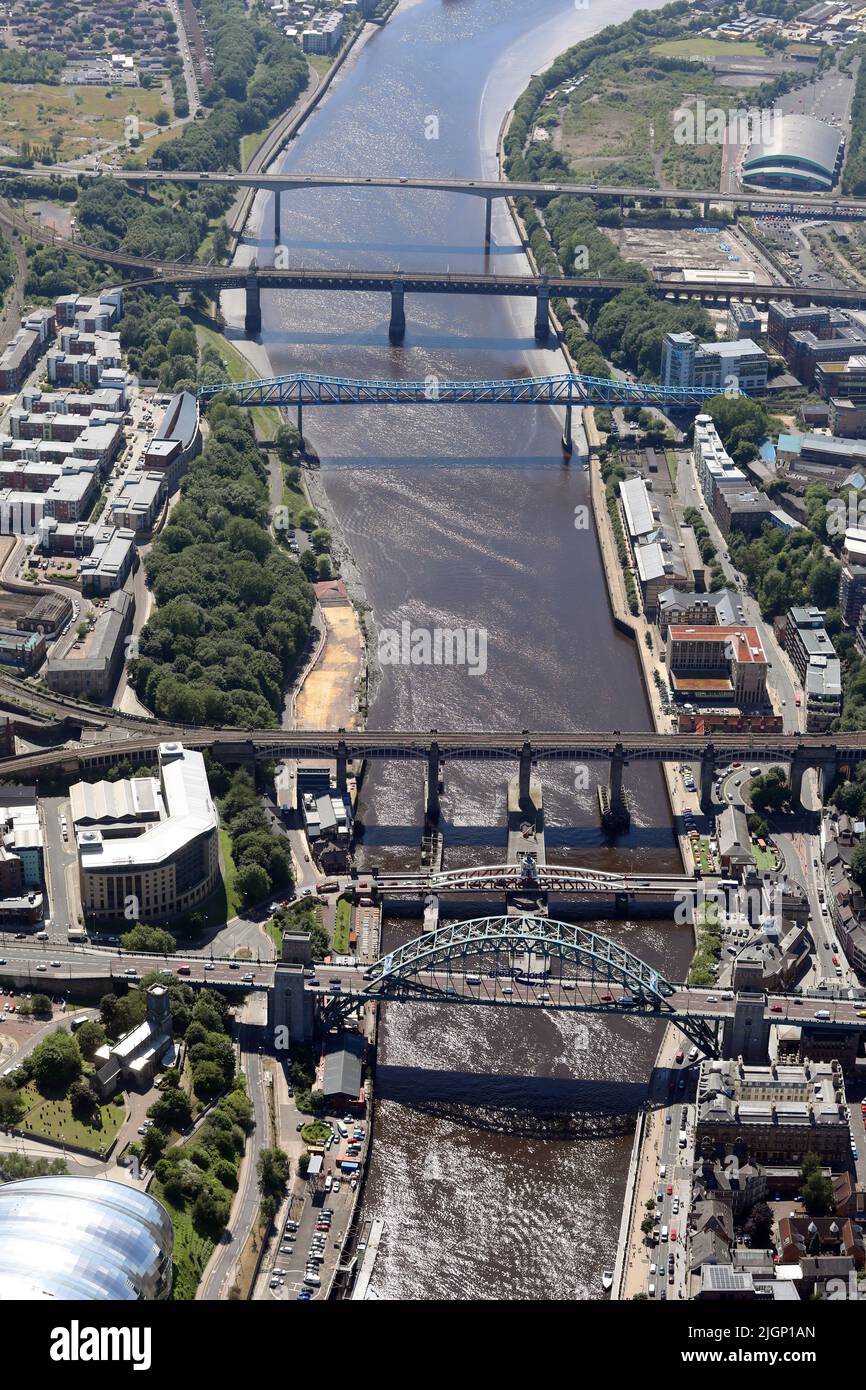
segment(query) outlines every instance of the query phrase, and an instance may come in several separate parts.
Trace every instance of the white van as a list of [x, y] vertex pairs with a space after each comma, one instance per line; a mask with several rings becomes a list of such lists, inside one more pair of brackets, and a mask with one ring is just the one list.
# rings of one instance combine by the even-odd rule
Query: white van
[[313, 1288], [317, 1288], [321, 1286], [321, 1279], [316, 1275], [306, 1274], [303, 1281], [305, 1286]]
[[666, 1176], [666, 1164], [661, 1164], [659, 1171], [659, 1178], [663, 1180]]
[[337, 1128], [341, 1137], [345, 1140], [348, 1136], [348, 1130], [346, 1126], [342, 1121], [337, 1121]]
[[332, 1187], [333, 1181], [332, 1175], [330, 1174], [326, 1176], [324, 1184], [324, 1192], [330, 1192]]
[[668, 1240], [669, 1231], [667, 1225], [662, 1225], [660, 1233], [660, 1241], [665, 1244]]

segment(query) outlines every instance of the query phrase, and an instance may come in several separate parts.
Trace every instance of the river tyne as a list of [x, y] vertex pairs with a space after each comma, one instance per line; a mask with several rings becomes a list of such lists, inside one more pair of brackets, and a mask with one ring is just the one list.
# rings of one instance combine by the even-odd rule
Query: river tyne
[[[377, 627], [486, 629], [487, 669], [385, 665], [368, 714], [370, 728], [638, 730], [650, 725], [634, 647], [612, 627], [595, 532], [574, 523], [590, 499], [586, 468], [562, 462], [557, 418], [549, 408], [425, 407], [310, 410], [304, 429], [321, 457], [322, 482], [359, 569]], [[648, 1022], [493, 1009], [390, 1006], [378, 1032], [376, 1138], [364, 1209], [386, 1225], [372, 1284], [380, 1299], [599, 1298], [601, 1267], [612, 1265], [634, 1122], [660, 1035]], [[493, 177], [500, 121], [531, 76], [571, 43], [634, 12], [632, 0], [578, 8], [568, 0], [409, 0], [349, 61], [278, 167], [287, 172]], [[495, 378], [565, 369], [558, 351], [537, 348], [532, 335], [532, 302], [459, 296], [407, 296], [405, 343], [389, 347], [386, 295], [308, 293], [263, 295], [263, 343], [274, 372], [309, 370], [350, 377]], [[483, 204], [469, 197], [395, 190], [294, 192], [282, 198], [282, 252], [289, 265], [519, 273], [528, 269], [505, 207], [494, 203], [492, 254], [483, 251]], [[578, 768], [543, 768], [548, 857], [557, 862], [659, 870], [681, 868], [660, 773], [656, 768], [628, 768], [632, 830], [612, 847], [598, 827], [594, 769], [586, 786]], [[447, 764], [443, 809], [447, 866], [504, 858], [507, 765]], [[416, 865], [423, 809], [420, 768], [396, 763], [372, 769], [363, 785], [360, 864]], [[675, 979], [684, 977], [691, 937], [671, 922], [599, 923], [599, 928]], [[254, 251], [263, 266], [274, 260], [271, 207], [265, 204]], [[420, 925], [388, 922], [385, 945]]]

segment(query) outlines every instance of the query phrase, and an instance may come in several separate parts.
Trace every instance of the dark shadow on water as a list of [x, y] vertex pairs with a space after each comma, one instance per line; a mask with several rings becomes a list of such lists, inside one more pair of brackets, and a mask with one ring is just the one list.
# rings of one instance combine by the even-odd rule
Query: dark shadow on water
[[471, 1128], [527, 1137], [573, 1139], [583, 1137], [601, 1137], [630, 1133], [634, 1127], [634, 1118], [646, 1097], [645, 1083], [534, 1077], [426, 1070], [380, 1063], [376, 1069], [376, 1097]]
[[[547, 851], [593, 849], [613, 846], [622, 849], [672, 849], [675, 843], [670, 826], [641, 826], [632, 824], [629, 832], [612, 838], [599, 826], [571, 827], [546, 827], [545, 835]], [[421, 825], [399, 825], [379, 823], [363, 823], [355, 821], [356, 842], [368, 848], [418, 846], [421, 838]], [[445, 842], [445, 863], [449, 848], [485, 846], [507, 846], [507, 837], [505, 824], [457, 825], [446, 820], [442, 824]]]
[[[344, 261], [340, 269], [354, 268], [365, 269], [371, 259], [375, 260], [377, 268], [383, 269], [380, 256], [392, 255], [398, 258], [393, 268], [410, 269], [400, 258], [422, 256], [434, 259], [438, 270], [441, 265], [441, 258], [450, 256], [459, 257], [475, 257], [483, 254], [483, 234], [476, 243], [463, 245], [373, 241], [364, 241], [364, 255], [357, 266]], [[317, 254], [315, 269], [319, 267], [318, 253], [347, 253], [349, 257], [358, 254], [358, 242], [312, 240], [281, 236], [279, 245], [298, 252], [312, 251]], [[274, 253], [274, 239], [263, 230], [258, 236], [244, 236], [242, 244], [262, 253], [260, 264], [264, 265], [272, 262]], [[525, 255], [521, 244], [493, 246], [487, 259], [496, 260], [512, 259]], [[308, 258], [298, 260], [294, 268], [313, 268]], [[428, 265], [415, 268], [417, 273], [429, 269]]]

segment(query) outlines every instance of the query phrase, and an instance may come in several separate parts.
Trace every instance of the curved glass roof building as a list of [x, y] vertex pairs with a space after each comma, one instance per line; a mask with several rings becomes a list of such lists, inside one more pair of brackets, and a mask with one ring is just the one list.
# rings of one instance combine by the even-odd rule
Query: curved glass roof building
[[742, 183], [774, 188], [831, 192], [840, 172], [844, 150], [843, 137], [837, 129], [822, 121], [803, 115], [778, 115], [773, 112], [768, 114], [771, 119], [759, 123], [757, 136], [749, 146], [742, 165]]
[[0, 1300], [152, 1300], [168, 1298], [171, 1289], [173, 1230], [170, 1217], [161, 1203], [146, 1193], [114, 1181], [68, 1176], [47, 1176], [0, 1184]]

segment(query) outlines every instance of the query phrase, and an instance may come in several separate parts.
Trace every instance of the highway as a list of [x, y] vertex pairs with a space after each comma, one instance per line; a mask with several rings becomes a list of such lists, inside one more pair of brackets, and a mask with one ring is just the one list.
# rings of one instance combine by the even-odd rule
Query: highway
[[[419, 969], [407, 980], [385, 974], [373, 979], [359, 967], [320, 965], [305, 972], [305, 988], [324, 1000], [344, 996], [362, 1005], [385, 998], [405, 1003], [437, 1003], [508, 1007], [525, 1007], [645, 1016], [646, 1010], [621, 1001], [628, 992], [619, 984], [581, 978], [566, 971], [528, 980], [510, 966], [496, 973], [484, 964], [473, 970]], [[52, 946], [49, 951], [38, 950], [35, 942], [12, 941], [2, 947], [0, 978], [12, 978], [35, 989], [71, 988], [77, 980], [110, 979], [133, 984], [142, 976], [155, 970], [177, 975], [185, 983], [254, 992], [272, 989], [277, 968], [274, 963], [231, 962], [225, 959], [205, 960], [198, 956], [157, 957], [119, 951]], [[801, 995], [773, 994], [767, 997], [765, 1016], [771, 1024], [809, 1023], [820, 1010], [830, 1014], [824, 1025], [866, 1032], [866, 1001], [810, 998]], [[733, 1015], [734, 1003], [730, 991], [673, 984], [660, 1010], [651, 1011], [715, 1023]]]
[[[408, 177], [392, 175], [368, 176], [359, 175], [222, 172], [150, 169], [112, 171], [104, 176], [131, 183], [210, 183], [283, 192], [317, 188], [357, 189], [370, 188], [455, 193], [484, 198], [573, 196], [599, 198], [633, 198], [643, 201], [705, 203], [750, 208], [761, 206], [790, 208], [796, 212], [866, 216], [866, 199], [815, 194], [805, 197], [791, 193], [776, 193], [762, 189], [746, 192], [720, 194], [718, 189], [663, 189], [634, 185], [561, 182], [540, 183], [525, 181]], [[53, 165], [31, 171], [0, 165], [0, 172], [16, 177], [76, 177], [82, 172], [73, 166]]]

